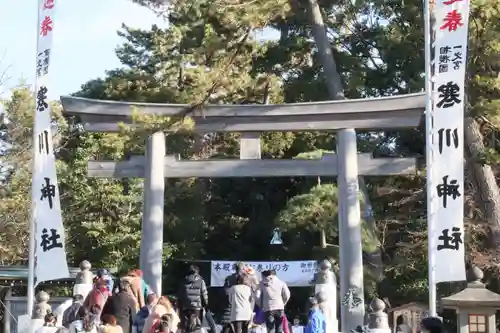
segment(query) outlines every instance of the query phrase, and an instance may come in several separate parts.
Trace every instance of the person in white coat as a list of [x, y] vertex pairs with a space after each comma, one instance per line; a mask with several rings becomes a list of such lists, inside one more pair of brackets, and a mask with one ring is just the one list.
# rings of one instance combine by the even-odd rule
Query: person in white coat
[[259, 303], [264, 311], [267, 330], [268, 333], [283, 333], [283, 319], [285, 315], [284, 310], [285, 307], [290, 298], [290, 292], [286, 283], [281, 280], [276, 276], [276, 272], [272, 270], [262, 272], [263, 279], [260, 284], [260, 296]]
[[253, 314], [254, 297], [252, 287], [251, 289], [250, 283], [244, 275], [239, 275], [236, 280], [236, 284], [231, 287], [229, 291], [229, 300], [231, 308], [231, 313], [230, 315], [234, 333], [248, 333], [249, 324]]

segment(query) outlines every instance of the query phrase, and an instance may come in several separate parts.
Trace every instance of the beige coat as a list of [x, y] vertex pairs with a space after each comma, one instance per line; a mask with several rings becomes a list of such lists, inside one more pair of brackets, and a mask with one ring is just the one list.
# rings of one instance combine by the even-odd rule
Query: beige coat
[[231, 322], [240, 321], [250, 321], [252, 317], [253, 313], [253, 307], [254, 303], [253, 296], [253, 292], [250, 286], [243, 284], [239, 284], [231, 287], [229, 294], [229, 302], [231, 305]]
[[117, 325], [103, 325], [99, 327], [98, 332], [99, 333], [123, 333], [121, 326]]
[[138, 310], [145, 306], [144, 294], [142, 293], [141, 278], [139, 277], [135, 277], [127, 276], [122, 278], [124, 280], [129, 282], [131, 286], [131, 290], [132, 294], [136, 301], [136, 310]]

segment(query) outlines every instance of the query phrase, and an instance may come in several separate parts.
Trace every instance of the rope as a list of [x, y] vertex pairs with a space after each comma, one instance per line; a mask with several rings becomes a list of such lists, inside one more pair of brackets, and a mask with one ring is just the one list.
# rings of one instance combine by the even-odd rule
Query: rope
[[171, 261], [186, 262], [195, 262], [210, 263], [215, 260], [198, 259], [194, 259], [174, 258], [168, 258], [167, 261]]
[[5, 311], [15, 322], [17, 325], [18, 323], [17, 319], [13, 316], [10, 310], [11, 309], [8, 309], [4, 302], [0, 299], [0, 305], [2, 305]]

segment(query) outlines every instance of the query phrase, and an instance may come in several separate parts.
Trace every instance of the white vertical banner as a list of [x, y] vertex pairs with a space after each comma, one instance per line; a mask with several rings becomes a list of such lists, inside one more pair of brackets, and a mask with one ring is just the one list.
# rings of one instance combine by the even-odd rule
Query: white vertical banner
[[34, 141], [33, 145], [34, 153], [32, 195], [34, 212], [33, 217], [35, 224], [35, 247], [36, 262], [35, 275], [37, 284], [44, 281], [70, 277], [66, 258], [65, 241], [65, 234], [62, 219], [60, 200], [56, 171], [56, 164], [53, 147], [51, 128], [52, 123], [50, 105], [47, 97], [48, 93], [49, 66], [50, 62], [56, 4], [56, 0], [38, 0], [38, 31], [35, 90]]
[[466, 61], [468, 37], [469, 0], [436, 0], [435, 5], [435, 18], [436, 22], [434, 60], [433, 121], [433, 138], [432, 142], [433, 160], [432, 184], [433, 198], [434, 215], [432, 221], [433, 238], [432, 242], [433, 248], [435, 282], [461, 281], [466, 279], [464, 243], [464, 225], [463, 221], [464, 209], [464, 107], [465, 98], [464, 83], [466, 71]]

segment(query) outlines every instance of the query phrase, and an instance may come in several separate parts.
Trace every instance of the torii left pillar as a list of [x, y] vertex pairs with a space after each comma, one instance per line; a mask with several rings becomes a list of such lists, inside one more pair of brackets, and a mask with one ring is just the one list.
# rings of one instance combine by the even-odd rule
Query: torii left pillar
[[344, 129], [337, 132], [338, 176], [337, 180], [338, 186], [339, 243], [340, 261], [340, 285], [341, 313], [341, 332], [348, 332], [363, 324], [365, 311], [363, 273], [362, 240], [362, 233], [359, 197], [358, 171], [356, 131], [352, 129]]
[[140, 264], [144, 279], [155, 293], [160, 297], [162, 286], [163, 246], [164, 195], [165, 189], [164, 159], [166, 154], [165, 134], [162, 132], [156, 132], [147, 139], [145, 158], [146, 156], [144, 186], [143, 215], [141, 231]]

